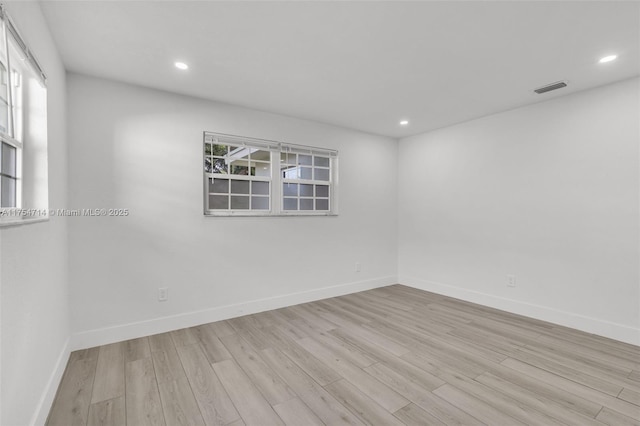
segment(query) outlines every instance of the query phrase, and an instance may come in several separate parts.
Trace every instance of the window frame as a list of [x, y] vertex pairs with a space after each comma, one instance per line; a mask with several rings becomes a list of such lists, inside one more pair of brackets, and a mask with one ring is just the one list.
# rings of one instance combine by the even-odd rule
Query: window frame
[[[212, 217], [282, 216], [337, 216], [337, 188], [338, 154], [337, 150], [301, 145], [284, 143], [276, 141], [205, 131], [203, 135], [202, 153], [203, 157], [203, 212], [205, 216]], [[207, 143], [214, 143], [221, 145], [241, 146], [270, 152], [270, 162], [271, 171], [270, 176], [252, 176], [206, 172], [204, 166], [208, 158], [216, 158], [212, 155], [207, 155], [206, 148]], [[209, 181], [212, 178], [235, 180], [262, 181], [269, 182], [270, 187], [269, 196], [269, 210], [233, 209], [211, 209], [209, 205], [209, 196], [217, 193], [209, 192]], [[283, 184], [288, 182], [302, 184], [328, 185], [328, 210], [284, 210], [284, 203]], [[284, 164], [281, 160], [282, 153], [299, 153], [305, 155], [316, 155], [329, 158], [329, 166], [320, 167], [329, 170], [329, 181], [293, 179], [283, 177], [282, 168]], [[233, 196], [230, 191], [229, 196]]]
[[[311, 156], [311, 164], [300, 164], [299, 161], [294, 165], [311, 168], [312, 178], [310, 179], [300, 177], [296, 178], [288, 178], [280, 176], [281, 183], [280, 187], [283, 188], [285, 184], [298, 184], [298, 196], [287, 196], [283, 193], [280, 197], [280, 213], [283, 215], [293, 215], [297, 216], [312, 215], [314, 216], [331, 214], [334, 202], [333, 198], [333, 194], [337, 185], [335, 185], [334, 171], [337, 170], [337, 151], [335, 155], [330, 152], [320, 151], [316, 148], [312, 147], [303, 147], [299, 146], [293, 147], [289, 145], [284, 147], [281, 151], [279, 160], [280, 172], [283, 165], [293, 165], [293, 163], [282, 163], [282, 154], [293, 154], [307, 156]], [[314, 209], [308, 210], [300, 209], [300, 199], [312, 199], [314, 202]], [[314, 187], [313, 196], [302, 196], [300, 193], [300, 185], [310, 185]], [[328, 180], [315, 179], [316, 169], [329, 170]], [[297, 199], [298, 210], [285, 209], [285, 199]], [[318, 197], [316, 193], [317, 186], [328, 186], [328, 197]], [[327, 200], [328, 206], [326, 210], [316, 210], [315, 208], [317, 199]], [[317, 166], [314, 161], [316, 157], [328, 158], [329, 162], [329, 166]]]
[[[0, 210], [5, 211], [19, 210], [22, 206], [22, 148], [23, 146], [21, 142], [11, 138], [4, 134], [0, 130]], [[2, 206], [2, 191], [3, 193], [1, 182], [2, 178], [14, 179], [15, 183], [15, 206]], [[3, 168], [2, 164], [4, 163], [4, 151], [2, 145], [7, 144], [15, 149], [15, 171], [13, 176], [3, 172]]]
[[[4, 39], [0, 44], [0, 60], [7, 70], [7, 122], [6, 131], [0, 130], [0, 150], [4, 143], [15, 149], [15, 172], [12, 176], [0, 168], [0, 175], [15, 180], [15, 206], [2, 206], [2, 189], [0, 183], [0, 227], [15, 226], [49, 220], [48, 199], [48, 187], [39, 187], [30, 170], [26, 170], [25, 161], [30, 161], [29, 148], [39, 149], [47, 146], [47, 129], [34, 140], [29, 137], [24, 127], [28, 123], [32, 123], [31, 116], [32, 96], [36, 94], [30, 82], [37, 82], [41, 86], [45, 97], [47, 89], [47, 78], [42, 68], [12, 20], [5, 6], [0, 3], [0, 31]], [[19, 66], [13, 66], [14, 60]], [[46, 186], [49, 179], [44, 179]], [[37, 164], [42, 165], [40, 159]], [[29, 89], [26, 88], [28, 82]]]
[[[16, 70], [11, 68], [10, 54], [7, 53], [6, 67], [7, 81], [7, 97], [6, 101], [7, 105], [7, 131], [5, 132], [0, 129], [0, 182], [4, 178], [14, 179], [15, 183], [15, 205], [11, 206], [2, 206], [2, 195], [3, 191], [1, 183], [0, 184], [0, 210], [5, 211], [17, 210], [22, 208], [22, 183], [23, 179], [22, 172], [23, 145], [22, 138], [21, 119], [24, 118], [18, 115], [22, 110], [21, 99], [22, 101], [21, 85], [22, 75]], [[15, 154], [14, 175], [4, 173], [4, 151], [1, 147], [5, 144], [14, 148]], [[5, 33], [5, 45], [8, 53], [9, 43]], [[4, 62], [0, 58], [0, 65], [5, 66]]]

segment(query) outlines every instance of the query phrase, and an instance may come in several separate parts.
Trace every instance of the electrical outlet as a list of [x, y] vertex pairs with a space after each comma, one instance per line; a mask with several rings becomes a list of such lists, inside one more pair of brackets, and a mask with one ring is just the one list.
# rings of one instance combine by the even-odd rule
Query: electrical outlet
[[355, 272], [360, 272], [361, 270], [361, 266], [360, 262], [356, 262], [355, 267]]
[[163, 288], [158, 288], [158, 301], [167, 301], [168, 299], [168, 287], [161, 287]]
[[516, 276], [514, 275], [510, 275], [510, 274], [506, 276], [507, 278], [507, 286], [510, 287], [516, 287]]

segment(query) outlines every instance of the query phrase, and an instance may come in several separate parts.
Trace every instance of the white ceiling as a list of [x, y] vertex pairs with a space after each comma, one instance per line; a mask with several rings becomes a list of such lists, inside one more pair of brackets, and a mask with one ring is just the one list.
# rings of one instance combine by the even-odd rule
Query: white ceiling
[[[640, 2], [560, 2], [544, 1], [522, 2], [314, 2], [56, 1], [42, 3], [43, 10], [68, 70], [327, 123], [394, 137], [403, 137], [631, 77], [640, 74]], [[532, 94], [532, 89], [559, 80], [569, 80], [569, 87], [544, 95]], [[597, 59], [611, 53], [619, 54], [618, 61], [600, 65]], [[183, 73], [172, 66], [177, 59], [189, 63], [190, 69]], [[397, 125], [403, 117], [411, 121], [407, 128]]]

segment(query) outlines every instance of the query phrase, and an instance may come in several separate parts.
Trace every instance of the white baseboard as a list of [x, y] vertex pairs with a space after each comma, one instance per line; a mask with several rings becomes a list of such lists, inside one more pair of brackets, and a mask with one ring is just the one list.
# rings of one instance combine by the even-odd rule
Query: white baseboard
[[49, 379], [38, 404], [30, 422], [30, 426], [37, 426], [44, 425], [53, 403], [70, 355], [70, 339], [67, 339], [59, 355], [52, 373]]
[[500, 297], [427, 280], [404, 276], [400, 276], [397, 280], [400, 284], [427, 291], [498, 309], [536, 319], [549, 322], [620, 341], [640, 346], [640, 329], [625, 325], [556, 309]]
[[397, 277], [391, 276], [356, 282], [266, 298], [175, 315], [98, 329], [91, 330], [73, 334], [71, 340], [71, 350], [78, 350], [126, 340], [199, 325], [231, 318], [289, 306], [343, 295], [390, 285], [397, 283]]

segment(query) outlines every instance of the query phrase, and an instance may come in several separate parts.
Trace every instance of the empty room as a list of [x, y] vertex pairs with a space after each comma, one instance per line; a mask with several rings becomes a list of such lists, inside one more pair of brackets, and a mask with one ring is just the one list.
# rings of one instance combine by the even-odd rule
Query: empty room
[[632, 1], [13, 1], [0, 5], [0, 426], [306, 425], [640, 425], [640, 2]]

